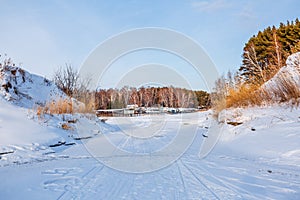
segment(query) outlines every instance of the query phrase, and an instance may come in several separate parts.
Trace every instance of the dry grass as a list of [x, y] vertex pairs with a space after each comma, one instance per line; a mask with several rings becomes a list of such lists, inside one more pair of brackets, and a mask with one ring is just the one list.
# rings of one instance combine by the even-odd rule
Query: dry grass
[[226, 88], [226, 90], [221, 92], [226, 96], [222, 99], [218, 99], [215, 103], [214, 108], [217, 114], [222, 110], [226, 108], [235, 107], [243, 107], [267, 104], [281, 103], [286, 102], [294, 106], [298, 107], [300, 104], [300, 91], [299, 82], [298, 82], [287, 75], [283, 75], [276, 78], [276, 83], [271, 86], [269, 85], [266, 87], [262, 87], [258, 85], [252, 85], [242, 84], [239, 86], [235, 85], [235, 88]]
[[43, 113], [44, 115], [44, 107], [38, 106], [36, 109], [36, 114], [40, 117]]
[[299, 83], [298, 83], [290, 77], [286, 77], [285, 75], [280, 75], [277, 79], [276, 85], [267, 89], [262, 89], [259, 91], [263, 94], [262, 97], [266, 101], [272, 102], [273, 103], [284, 102], [288, 102], [292, 103], [293, 106], [299, 106], [300, 94], [300, 92]]
[[47, 102], [45, 106], [38, 106], [36, 110], [37, 115], [40, 116], [44, 114], [73, 114], [73, 108], [72, 101], [68, 99], [59, 99], [56, 101]]
[[89, 99], [91, 100], [86, 100], [83, 102], [84, 101], [80, 101], [84, 103], [82, 105], [76, 106], [76, 112], [81, 113], [94, 113], [95, 111], [95, 105], [94, 101], [95, 103], [94, 99]]
[[58, 114], [72, 114], [76, 112], [77, 113], [94, 113], [94, 100], [92, 99], [88, 101], [85, 102], [85, 104], [80, 102], [72, 102], [72, 100], [68, 98], [69, 99], [63, 99], [61, 98], [55, 101], [47, 102], [44, 106], [40, 106], [36, 107], [36, 114], [40, 117], [45, 114], [51, 114], [49, 115]]
[[259, 91], [258, 88], [258, 86], [254, 85], [242, 85], [236, 89], [229, 89], [228, 94], [228, 95], [226, 98], [226, 106], [227, 108], [232, 107], [245, 107], [251, 105], [261, 105], [263, 101], [262, 96]]
[[63, 123], [61, 126], [62, 129], [67, 130], [73, 130], [73, 128], [69, 125], [67, 124], [69, 123]]

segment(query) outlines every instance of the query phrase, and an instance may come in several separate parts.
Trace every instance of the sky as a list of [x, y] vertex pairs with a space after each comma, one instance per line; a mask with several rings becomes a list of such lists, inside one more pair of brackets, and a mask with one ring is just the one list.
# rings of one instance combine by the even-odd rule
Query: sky
[[[212, 0], [188, 0], [184, 1], [170, 0], [154, 0], [150, 1], [142, 0], [113, 0], [109, 1], [93, 0], [80, 1], [76, 0], [29, 0], [25, 1], [19, 0], [0, 0], [0, 17], [1, 21], [0, 40], [0, 55], [7, 54], [15, 63], [32, 72], [51, 79], [53, 74], [58, 67], [63, 66], [67, 63], [79, 69], [94, 49], [100, 44], [109, 38], [122, 32], [138, 28], [151, 27], [158, 27], [173, 30], [183, 34], [197, 42], [212, 60], [220, 74], [225, 73], [229, 70], [237, 70], [241, 64], [241, 56], [244, 45], [250, 37], [268, 26], [278, 26], [280, 22], [295, 20], [299, 15], [300, 1], [296, 0]], [[204, 85], [200, 83], [199, 77], [193, 76], [192, 70], [186, 70], [190, 66], [176, 58], [164, 53], [144, 51], [136, 54], [136, 58], [124, 58], [123, 62], [115, 62], [115, 69], [110, 71], [103, 87], [109, 87], [118, 83], [111, 81], [118, 79], [115, 75], [123, 65], [127, 65], [127, 69], [133, 66], [154, 63], [168, 65], [175, 68], [176, 72], [183, 75], [191, 83], [193, 89], [203, 89]]]

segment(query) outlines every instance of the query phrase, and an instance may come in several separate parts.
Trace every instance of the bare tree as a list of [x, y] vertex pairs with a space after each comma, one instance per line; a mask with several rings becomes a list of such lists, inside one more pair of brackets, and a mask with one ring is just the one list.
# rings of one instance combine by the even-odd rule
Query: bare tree
[[61, 67], [56, 71], [54, 72], [54, 76], [53, 78], [56, 85], [64, 92], [68, 95], [68, 96], [73, 97], [73, 96], [78, 88], [77, 88], [79, 84], [79, 74], [77, 70], [73, 68], [70, 64], [66, 64], [65, 67]]
[[54, 81], [57, 86], [71, 98], [74, 98], [81, 102], [85, 105], [85, 109], [80, 111], [88, 112], [93, 111], [95, 106], [95, 91], [90, 91], [89, 87], [91, 80], [90, 78], [86, 77], [80, 77], [80, 73], [69, 64], [66, 64], [65, 67], [60, 67], [54, 74]]

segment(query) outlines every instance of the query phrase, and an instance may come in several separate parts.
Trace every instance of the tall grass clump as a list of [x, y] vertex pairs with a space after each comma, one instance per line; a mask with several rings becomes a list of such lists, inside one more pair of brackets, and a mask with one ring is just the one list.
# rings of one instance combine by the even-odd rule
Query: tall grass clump
[[71, 99], [67, 99], [59, 98], [58, 100], [47, 102], [43, 105], [38, 106], [36, 110], [37, 115], [40, 116], [44, 114], [51, 114], [49, 115], [58, 114], [73, 114], [74, 110], [73, 107], [73, 103]]

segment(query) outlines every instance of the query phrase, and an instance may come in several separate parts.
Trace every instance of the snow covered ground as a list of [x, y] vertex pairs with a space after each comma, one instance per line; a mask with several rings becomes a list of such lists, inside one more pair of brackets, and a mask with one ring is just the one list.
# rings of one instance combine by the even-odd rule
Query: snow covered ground
[[[199, 150], [207, 132], [212, 115], [210, 111], [178, 115], [156, 115], [127, 118], [109, 118], [105, 123], [88, 119], [78, 115], [78, 122], [73, 126], [79, 128], [79, 124], [88, 124], [89, 129], [82, 134], [77, 135], [73, 130], [67, 131], [61, 129], [57, 126], [61, 121], [57, 116], [50, 119], [37, 120], [30, 112], [0, 101], [0, 134], [1, 152], [12, 152], [1, 155], [0, 164], [0, 199], [171, 199], [300, 199], [300, 118], [299, 110], [283, 106], [259, 108], [237, 109], [228, 110], [220, 119], [223, 123], [222, 135], [218, 143], [211, 153], [204, 159], [199, 159]], [[185, 130], [190, 130], [189, 127], [196, 127], [196, 136], [185, 153], [169, 165], [158, 170], [146, 173], [128, 173], [113, 169], [94, 157], [83, 144], [98, 144], [103, 140], [108, 140], [117, 147], [137, 155], [153, 153], [170, 145], [176, 136], [174, 129], [180, 125]], [[153, 135], [145, 139], [132, 134], [140, 133], [149, 136], [148, 127], [163, 121], [161, 128], [153, 129]], [[74, 142], [74, 145], [48, 147], [59, 141], [69, 143]], [[243, 123], [236, 126], [230, 124], [232, 122]], [[140, 163], [127, 163], [123, 165], [137, 165]], [[75, 141], [76, 137], [85, 139]]]
[[[212, 141], [213, 135], [208, 134], [212, 118], [212, 111], [181, 114], [146, 115], [135, 117], [108, 118], [105, 123], [95, 117], [78, 114], [70, 115], [37, 115], [33, 107], [43, 105], [47, 101], [66, 97], [51, 81], [15, 67], [5, 67], [0, 70], [1, 87], [0, 92], [0, 199], [300, 199], [300, 110], [283, 105], [259, 108], [231, 109], [222, 112], [219, 117], [219, 124], [222, 128], [220, 139], [215, 147], [205, 159], [198, 158], [202, 142]], [[62, 130], [63, 124], [67, 124], [68, 130]]]

